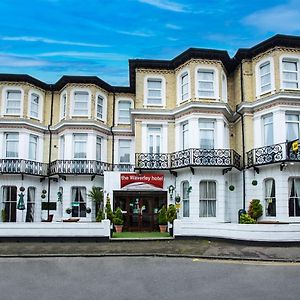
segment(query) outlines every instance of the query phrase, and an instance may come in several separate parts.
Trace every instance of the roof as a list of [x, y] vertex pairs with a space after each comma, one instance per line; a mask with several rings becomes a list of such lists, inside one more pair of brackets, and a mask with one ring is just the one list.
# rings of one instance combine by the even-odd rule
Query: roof
[[71, 83], [94, 84], [109, 92], [122, 93], [135, 93], [135, 83], [136, 69], [158, 69], [173, 70], [193, 58], [198, 59], [218, 60], [222, 62], [228, 73], [233, 72], [243, 59], [250, 59], [266, 51], [275, 47], [281, 47], [300, 48], [300, 36], [294, 36], [278, 34], [250, 48], [240, 48], [232, 59], [226, 50], [222, 50], [195, 48], [190, 48], [188, 49], [171, 60], [133, 59], [129, 60], [129, 74], [130, 86], [113, 86], [96, 76], [70, 76], [64, 75], [54, 84], [48, 84], [26, 74], [0, 74], [0, 81], [21, 82], [25, 82], [30, 83], [44, 90], [53, 91], [58, 91], [68, 84]]

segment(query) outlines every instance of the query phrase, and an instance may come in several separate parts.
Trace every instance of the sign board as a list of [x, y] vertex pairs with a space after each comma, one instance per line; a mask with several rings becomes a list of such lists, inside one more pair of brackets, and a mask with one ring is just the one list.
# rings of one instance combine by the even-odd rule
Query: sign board
[[176, 203], [175, 206], [177, 210], [180, 209], [180, 203]]
[[79, 202], [72, 202], [72, 206], [74, 207], [78, 207], [79, 206]]
[[133, 183], [144, 183], [149, 184], [155, 187], [162, 188], [163, 188], [164, 179], [164, 175], [160, 174], [144, 174], [126, 173], [121, 173], [120, 178], [121, 184], [121, 188]]
[[292, 151], [294, 152], [298, 152], [299, 146], [298, 140], [297, 140], [293, 142], [292, 145]]

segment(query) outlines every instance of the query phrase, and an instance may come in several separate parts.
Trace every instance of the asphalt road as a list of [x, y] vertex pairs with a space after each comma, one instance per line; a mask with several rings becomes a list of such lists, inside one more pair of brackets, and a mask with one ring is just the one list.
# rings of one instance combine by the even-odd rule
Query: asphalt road
[[0, 299], [10, 300], [27, 299], [33, 300], [38, 299], [70, 299], [74, 300], [81, 299], [98, 299], [102, 300], [111, 299], [185, 299], [269, 299], [276, 300], [299, 299], [300, 289], [300, 263], [270, 263], [254, 262], [211, 261], [183, 258], [135, 257], [101, 257], [99, 258], [0, 258]]

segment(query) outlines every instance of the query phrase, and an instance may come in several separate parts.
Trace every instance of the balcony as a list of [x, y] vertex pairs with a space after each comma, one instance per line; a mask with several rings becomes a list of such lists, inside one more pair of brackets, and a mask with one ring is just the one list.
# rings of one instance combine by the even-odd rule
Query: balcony
[[300, 153], [295, 153], [291, 150], [290, 143], [278, 143], [280, 144], [276, 144], [253, 149], [247, 152], [247, 167], [249, 168], [253, 166], [255, 166], [271, 164], [279, 162], [290, 161], [300, 161]]
[[241, 170], [241, 158], [238, 153], [231, 149], [205, 149], [193, 148], [170, 153], [153, 154], [151, 153], [136, 153], [136, 168], [139, 169], [158, 170], [177, 169], [187, 167], [207, 166], [214, 167], [234, 167]]
[[50, 175], [61, 174], [76, 174], [99, 175], [103, 175], [104, 170], [105, 171], [109, 171], [113, 168], [111, 168], [111, 164], [105, 162], [93, 160], [57, 160], [50, 163]]
[[42, 176], [47, 176], [48, 168], [48, 164], [29, 160], [19, 159], [0, 159], [0, 173], [5, 174], [24, 174]]

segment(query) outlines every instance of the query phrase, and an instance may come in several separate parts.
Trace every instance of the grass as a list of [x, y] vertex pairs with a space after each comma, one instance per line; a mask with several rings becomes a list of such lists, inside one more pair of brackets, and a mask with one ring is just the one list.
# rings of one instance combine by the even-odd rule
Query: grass
[[114, 232], [112, 237], [115, 238], [155, 238], [170, 237], [170, 234], [166, 232], [165, 233], [155, 232], [126, 232], [118, 233]]

